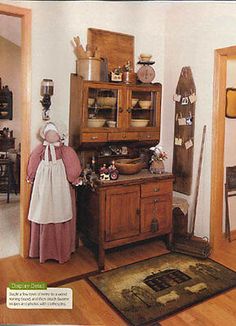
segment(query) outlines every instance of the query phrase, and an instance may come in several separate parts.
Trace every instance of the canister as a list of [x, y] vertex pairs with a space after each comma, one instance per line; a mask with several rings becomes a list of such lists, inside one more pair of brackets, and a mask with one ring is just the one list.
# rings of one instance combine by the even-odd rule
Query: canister
[[81, 58], [76, 61], [76, 73], [81, 76], [86, 80], [95, 81], [100, 81], [100, 77], [101, 61], [100, 59], [92, 57], [88, 57], [90, 58]]

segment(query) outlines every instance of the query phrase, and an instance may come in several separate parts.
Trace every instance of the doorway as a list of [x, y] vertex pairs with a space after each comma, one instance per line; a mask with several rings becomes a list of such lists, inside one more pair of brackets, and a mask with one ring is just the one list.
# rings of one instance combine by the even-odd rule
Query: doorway
[[224, 188], [225, 166], [225, 129], [226, 125], [225, 120], [226, 91], [227, 83], [227, 60], [228, 60], [236, 55], [236, 46], [233, 46], [215, 50], [215, 62], [214, 81], [213, 122], [212, 145], [212, 157], [211, 192], [211, 221], [210, 226], [211, 242], [213, 249], [216, 249], [229, 244], [228, 240], [224, 236], [223, 218], [224, 206]]
[[20, 222], [20, 189], [19, 185], [20, 181], [20, 162], [21, 152], [20, 147], [22, 135], [20, 104], [21, 91], [20, 86], [21, 70], [21, 19], [19, 18], [0, 14], [0, 230], [1, 234], [0, 241], [0, 259], [14, 255], [19, 254]]
[[28, 252], [30, 232], [30, 226], [27, 220], [27, 216], [30, 194], [30, 185], [26, 183], [26, 173], [27, 163], [30, 152], [30, 120], [31, 98], [31, 10], [14, 6], [4, 4], [0, 4], [0, 14], [21, 18], [21, 35], [22, 39], [21, 44], [21, 97], [20, 101], [21, 105], [21, 125], [23, 126], [24, 136], [21, 140], [21, 156], [20, 179], [20, 187], [21, 191], [20, 198], [20, 255], [25, 258], [28, 256]]

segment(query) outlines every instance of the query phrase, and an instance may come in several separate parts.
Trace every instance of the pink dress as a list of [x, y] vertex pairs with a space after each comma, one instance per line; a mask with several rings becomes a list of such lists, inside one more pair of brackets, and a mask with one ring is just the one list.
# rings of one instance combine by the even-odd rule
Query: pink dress
[[[60, 263], [64, 263], [70, 259], [71, 253], [75, 251], [76, 237], [76, 204], [75, 191], [70, 184], [70, 190], [72, 203], [72, 210], [73, 214], [72, 219], [66, 222], [59, 223], [39, 224], [31, 221], [31, 231], [29, 257], [34, 258], [39, 257], [40, 263], [44, 263], [47, 259], [52, 259], [56, 260]], [[71, 147], [62, 145], [58, 147], [55, 147], [56, 159], [62, 159], [64, 164], [67, 178], [71, 185], [72, 184], [77, 184], [79, 176], [81, 172], [81, 166], [77, 155]], [[30, 182], [33, 182], [40, 162], [44, 158], [44, 154], [46, 146], [40, 144], [31, 153], [28, 165], [27, 178]], [[51, 160], [50, 154], [48, 159]]]

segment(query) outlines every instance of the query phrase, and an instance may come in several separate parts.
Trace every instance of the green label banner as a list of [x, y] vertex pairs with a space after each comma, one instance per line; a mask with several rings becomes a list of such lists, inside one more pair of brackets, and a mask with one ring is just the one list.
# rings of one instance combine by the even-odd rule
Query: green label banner
[[47, 288], [47, 283], [45, 282], [10, 282], [8, 286], [11, 290], [46, 290]]

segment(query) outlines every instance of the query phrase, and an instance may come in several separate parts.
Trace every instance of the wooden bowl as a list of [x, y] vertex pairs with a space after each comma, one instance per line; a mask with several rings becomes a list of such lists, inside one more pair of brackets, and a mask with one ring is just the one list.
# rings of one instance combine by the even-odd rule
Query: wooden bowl
[[115, 162], [115, 165], [120, 174], [127, 174], [127, 175], [131, 174], [135, 174], [141, 171], [141, 170], [144, 166], [144, 163], [140, 161], [139, 162], [129, 163], [129, 162], [133, 160], [129, 159], [120, 159]]

